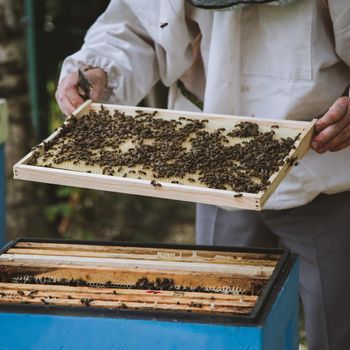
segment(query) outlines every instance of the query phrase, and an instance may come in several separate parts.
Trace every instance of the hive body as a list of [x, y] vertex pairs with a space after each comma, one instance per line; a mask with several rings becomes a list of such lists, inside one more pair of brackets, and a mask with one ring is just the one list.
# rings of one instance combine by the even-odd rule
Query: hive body
[[[212, 349], [239, 349], [294, 350], [298, 348], [298, 263], [295, 257], [287, 252], [276, 250], [212, 247], [128, 245], [123, 244], [99, 243], [92, 244], [69, 242], [64, 243], [20, 240], [6, 247], [0, 256], [0, 320], [2, 327], [0, 338], [1, 349], [187, 349], [195, 350]], [[76, 276], [75, 280], [62, 279], [62, 276]], [[140, 280], [140, 275], [148, 279], [148, 284]], [[178, 291], [180, 280], [184, 289]], [[73, 263], [68, 265], [66, 257], [70, 258]], [[155, 282], [155, 275], [162, 277]], [[128, 271], [124, 275], [118, 271]]]

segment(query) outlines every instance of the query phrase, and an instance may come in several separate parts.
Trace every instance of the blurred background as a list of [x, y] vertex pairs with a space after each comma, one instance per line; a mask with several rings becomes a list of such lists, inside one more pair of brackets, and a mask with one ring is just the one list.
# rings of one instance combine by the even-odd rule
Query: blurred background
[[[6, 182], [6, 229], [7, 241], [19, 237], [33, 237], [150, 242], [194, 243], [194, 205], [189, 203], [118, 194], [20, 181], [12, 181], [12, 166], [35, 145], [49, 135], [63, 120], [55, 100], [54, 95], [62, 61], [68, 55], [78, 50], [82, 44], [86, 31], [107, 6], [110, 0], [0, 0], [0, 97], [7, 100], [9, 121], [8, 136], [5, 146], [6, 164], [5, 170]], [[167, 90], [159, 83], [152, 92], [141, 104], [164, 107], [166, 103]]]

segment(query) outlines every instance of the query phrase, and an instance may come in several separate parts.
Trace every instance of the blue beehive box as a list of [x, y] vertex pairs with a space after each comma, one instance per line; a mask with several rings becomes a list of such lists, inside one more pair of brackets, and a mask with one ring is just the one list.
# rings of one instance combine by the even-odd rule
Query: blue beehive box
[[287, 251], [281, 250], [194, 246], [154, 245], [142, 245], [119, 243], [27, 240], [21, 239], [5, 246], [0, 255], [0, 349], [162, 349], [182, 349], [201, 350], [206, 349], [255, 350], [296, 350], [298, 346], [298, 266], [296, 257]]

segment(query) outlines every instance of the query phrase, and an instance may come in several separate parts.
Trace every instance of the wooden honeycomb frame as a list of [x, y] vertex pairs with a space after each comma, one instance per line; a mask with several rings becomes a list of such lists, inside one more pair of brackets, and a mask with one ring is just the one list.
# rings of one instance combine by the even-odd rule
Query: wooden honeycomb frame
[[[14, 165], [14, 178], [24, 180], [92, 189], [140, 195], [209, 204], [227, 207], [257, 210], [261, 210], [266, 202], [291, 168], [294, 162], [301, 159], [308, 152], [316, 120], [309, 122], [262, 119], [201, 113], [157, 109], [159, 117], [176, 119], [185, 116], [195, 119], [205, 119], [218, 123], [238, 123], [244, 121], [253, 122], [264, 128], [278, 125], [280, 129], [289, 130], [295, 135], [296, 130], [301, 135], [295, 143], [295, 149], [292, 149], [285, 159], [293, 160], [293, 162], [287, 162], [269, 178], [270, 184], [267, 189], [256, 194], [248, 193], [240, 193], [238, 198], [236, 192], [228, 190], [220, 190], [189, 184], [176, 184], [164, 181], [158, 181], [162, 186], [152, 186], [149, 179], [126, 178], [119, 176], [110, 176], [97, 173], [87, 173], [86, 171], [61, 169], [29, 165], [27, 164], [33, 156], [33, 152], [31, 152]], [[136, 109], [151, 113], [156, 109], [114, 105], [102, 105], [112, 112], [116, 110], [130, 114], [134, 114]], [[89, 110], [99, 110], [101, 105], [87, 101], [72, 114], [78, 119], [87, 114]], [[43, 142], [48, 141], [55, 137], [60, 130], [57, 130]]]

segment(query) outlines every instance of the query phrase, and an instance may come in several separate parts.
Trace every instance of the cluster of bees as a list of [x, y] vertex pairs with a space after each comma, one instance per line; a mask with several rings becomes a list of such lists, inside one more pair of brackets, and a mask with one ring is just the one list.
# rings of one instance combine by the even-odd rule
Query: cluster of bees
[[[277, 138], [273, 127], [268, 131], [262, 132], [256, 123], [242, 122], [232, 126], [229, 130], [222, 128], [211, 130], [207, 127], [210, 121], [182, 117], [170, 120], [163, 119], [157, 116], [157, 112], [149, 113], [140, 110], [133, 116], [116, 110], [112, 113], [102, 107], [100, 111], [93, 111], [78, 120], [74, 117], [70, 117], [55, 138], [35, 149], [30, 164], [53, 167], [66, 162], [71, 162], [75, 165], [90, 166], [100, 166], [104, 175], [149, 179], [152, 186], [160, 187], [159, 179], [173, 183], [191, 183], [217, 189], [241, 192], [256, 193], [267, 188], [271, 175], [277, 171], [294, 145], [297, 138]], [[238, 138], [240, 142], [232, 142]]]
[[[37, 285], [55, 285], [77, 287], [107, 288], [114, 289], [125, 289], [158, 290], [184, 292], [196, 292], [220, 294], [251, 294], [251, 292], [235, 287], [230, 288], [226, 287], [220, 288], [216, 288], [200, 286], [191, 287], [183, 285], [176, 285], [174, 280], [171, 278], [161, 277], [157, 277], [153, 280], [151, 280], [146, 277], [141, 277], [133, 284], [119, 284], [118, 281], [113, 282], [109, 281], [103, 282], [91, 282], [86, 280], [71, 278], [73, 279], [45, 277], [36, 277], [35, 275], [27, 274], [16, 274], [6, 279], [11, 281], [13, 283]], [[27, 296], [34, 297], [39, 292], [36, 290], [31, 290]], [[18, 294], [25, 296], [24, 292], [18, 290]], [[5, 294], [0, 292], [0, 297], [5, 296]], [[117, 295], [118, 293], [113, 289], [113, 294]]]

